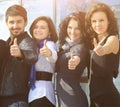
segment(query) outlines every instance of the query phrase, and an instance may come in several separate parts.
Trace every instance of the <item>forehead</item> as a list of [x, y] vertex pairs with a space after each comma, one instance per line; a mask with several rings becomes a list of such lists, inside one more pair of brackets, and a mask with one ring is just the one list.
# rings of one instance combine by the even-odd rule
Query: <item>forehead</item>
[[8, 16], [7, 21], [14, 21], [23, 20], [24, 22], [24, 18], [23, 17], [18, 15], [19, 16]]
[[39, 20], [36, 24], [36, 25], [41, 26], [48, 26], [48, 23], [44, 20]]
[[70, 19], [69, 23], [68, 24], [69, 27], [71, 25], [78, 26], [78, 21], [74, 19]]
[[107, 16], [105, 12], [99, 11], [98, 12], [94, 12], [91, 17], [91, 19], [96, 18], [100, 18], [98, 19], [103, 18], [107, 18]]

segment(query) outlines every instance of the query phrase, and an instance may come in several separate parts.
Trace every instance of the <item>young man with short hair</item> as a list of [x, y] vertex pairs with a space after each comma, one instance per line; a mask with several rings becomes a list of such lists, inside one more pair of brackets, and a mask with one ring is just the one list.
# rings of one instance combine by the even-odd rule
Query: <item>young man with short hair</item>
[[10, 36], [7, 41], [6, 41], [9, 47], [9, 51], [4, 60], [4, 62], [2, 65], [1, 73], [0, 78], [0, 106], [3, 107], [28, 107], [27, 102], [28, 90], [29, 72], [32, 64], [36, 62], [37, 58], [37, 55], [35, 49], [34, 44], [32, 40], [28, 34], [24, 31], [27, 24], [27, 14], [26, 9], [19, 5], [11, 5], [7, 10], [5, 15], [6, 19], [6, 23], [8, 28], [10, 32]]

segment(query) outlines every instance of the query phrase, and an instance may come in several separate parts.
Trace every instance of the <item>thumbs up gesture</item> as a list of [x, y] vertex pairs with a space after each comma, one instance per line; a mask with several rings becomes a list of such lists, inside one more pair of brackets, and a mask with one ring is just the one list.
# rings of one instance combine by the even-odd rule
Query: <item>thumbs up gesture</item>
[[80, 57], [76, 56], [74, 56], [71, 52], [70, 59], [68, 61], [68, 69], [73, 70], [75, 70], [77, 66], [80, 62]]
[[10, 50], [10, 52], [11, 56], [18, 57], [22, 57], [22, 54], [18, 46], [17, 42], [17, 38], [15, 38], [13, 42], [13, 45], [11, 45]]
[[104, 55], [104, 51], [103, 47], [99, 44], [98, 44], [96, 39], [95, 38], [93, 39], [94, 51], [95, 51], [97, 55], [102, 56]]
[[52, 54], [51, 50], [47, 47], [47, 41], [45, 39], [44, 42], [43, 48], [40, 49], [40, 54], [46, 57], [50, 57]]

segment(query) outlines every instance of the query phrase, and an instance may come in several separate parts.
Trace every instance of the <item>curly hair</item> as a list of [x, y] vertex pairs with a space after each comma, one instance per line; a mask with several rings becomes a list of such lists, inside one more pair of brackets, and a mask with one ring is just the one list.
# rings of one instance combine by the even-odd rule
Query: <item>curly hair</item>
[[87, 38], [86, 36], [85, 25], [85, 12], [77, 11], [79, 12], [75, 12], [69, 15], [64, 19], [62, 20], [59, 26], [59, 41], [60, 45], [63, 45], [65, 43], [65, 39], [68, 35], [67, 32], [67, 28], [70, 20], [73, 19], [77, 21], [78, 23], [78, 27], [81, 33], [81, 40], [85, 42], [86, 42]]
[[103, 3], [99, 2], [98, 2], [94, 4], [93, 4], [91, 8], [90, 8], [86, 14], [85, 21], [86, 19], [86, 24], [85, 24], [88, 35], [90, 35], [91, 38], [93, 38], [97, 35], [94, 31], [91, 26], [91, 19], [92, 15], [96, 12], [104, 12], [106, 14], [109, 24], [107, 31], [109, 35], [118, 35], [118, 30], [117, 19], [115, 17], [114, 13], [111, 8], [107, 5]]

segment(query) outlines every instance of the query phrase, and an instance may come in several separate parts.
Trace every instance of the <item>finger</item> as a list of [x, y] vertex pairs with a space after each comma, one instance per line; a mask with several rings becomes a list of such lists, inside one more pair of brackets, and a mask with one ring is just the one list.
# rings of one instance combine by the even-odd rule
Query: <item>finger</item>
[[70, 59], [74, 59], [74, 57], [72, 53], [71, 52]]
[[94, 38], [93, 41], [94, 48], [97, 47], [98, 44], [96, 38]]
[[13, 44], [13, 45], [17, 45], [17, 38], [15, 38]]
[[44, 39], [44, 47], [47, 47], [46, 43], [47, 45], [47, 43], [46, 39], [45, 41]]

